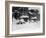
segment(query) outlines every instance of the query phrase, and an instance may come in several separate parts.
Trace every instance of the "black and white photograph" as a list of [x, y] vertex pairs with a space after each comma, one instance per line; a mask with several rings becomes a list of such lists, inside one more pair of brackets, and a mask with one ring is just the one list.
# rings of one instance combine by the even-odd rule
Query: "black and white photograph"
[[37, 9], [29, 7], [12, 7], [12, 26], [13, 24], [12, 28], [14, 29], [11, 30], [15, 31], [19, 31], [24, 30], [22, 31], [26, 30], [24, 31], [28, 30], [26, 31], [30, 30], [32, 31], [33, 30], [38, 29], [39, 31], [40, 25], [40, 9], [38, 7]]
[[10, 10], [9, 9], [10, 15], [9, 17], [10, 21], [9, 19], [10, 26], [9, 24], [10, 29], [9, 33], [12, 34], [20, 34], [33, 33], [43, 33], [43, 6], [41, 5], [33, 5], [29, 4], [31, 5], [25, 4], [10, 4], [10, 8], [9, 6]]

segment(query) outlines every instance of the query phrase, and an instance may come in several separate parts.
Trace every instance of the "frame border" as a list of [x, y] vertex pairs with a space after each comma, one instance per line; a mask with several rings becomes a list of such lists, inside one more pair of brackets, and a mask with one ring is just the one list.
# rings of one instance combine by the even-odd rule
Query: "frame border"
[[[40, 3], [30, 2], [26, 2], [14, 1], [5, 1], [5, 37], [15, 37], [26, 36], [34, 36], [41, 35], [45, 35], [45, 3]], [[21, 34], [14, 34], [10, 35], [9, 32], [9, 5], [13, 3], [14, 4], [15, 3], [26, 4], [32, 5], [30, 4], [35, 5], [42, 5], [43, 7], [43, 33], [33, 33]]]

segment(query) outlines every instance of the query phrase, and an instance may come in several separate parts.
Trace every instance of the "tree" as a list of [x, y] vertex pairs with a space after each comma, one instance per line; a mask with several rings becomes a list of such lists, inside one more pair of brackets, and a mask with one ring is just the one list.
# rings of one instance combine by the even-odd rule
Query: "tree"
[[[39, 21], [40, 21], [40, 17], [39, 10], [37, 9], [32, 9], [28, 10], [28, 7], [14, 7], [12, 10], [12, 12], [15, 12], [11, 15], [17, 20], [25, 19], [23, 20], [26, 22], [28, 22], [29, 19], [29, 21], [33, 20], [34, 22]], [[21, 18], [20, 17], [24, 15], [25, 17]], [[27, 17], [25, 16], [29, 16]]]

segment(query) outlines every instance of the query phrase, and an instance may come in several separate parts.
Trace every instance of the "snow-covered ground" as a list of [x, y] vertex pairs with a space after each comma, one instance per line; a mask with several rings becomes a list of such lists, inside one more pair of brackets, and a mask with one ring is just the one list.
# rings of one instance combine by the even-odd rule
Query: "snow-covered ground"
[[34, 22], [29, 22], [31, 23], [27, 22], [24, 24], [17, 24], [19, 25], [16, 24], [17, 20], [16, 21], [13, 17], [12, 28], [13, 33], [15, 30], [15, 33], [29, 33], [27, 32], [32, 33], [40, 32], [40, 21], [36, 23], [37, 22], [32, 23]]

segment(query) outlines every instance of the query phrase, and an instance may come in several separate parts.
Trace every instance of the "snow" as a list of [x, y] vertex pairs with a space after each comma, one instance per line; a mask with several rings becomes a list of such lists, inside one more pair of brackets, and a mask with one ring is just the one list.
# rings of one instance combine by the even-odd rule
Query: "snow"
[[37, 22], [31, 23], [33, 22], [28, 23], [30, 22], [26, 22], [25, 24], [21, 24], [17, 25], [16, 22], [18, 21], [13, 18], [12, 29], [13, 32], [18, 33], [29, 33], [40, 32], [41, 28], [40, 30], [40, 21], [36, 23]]

